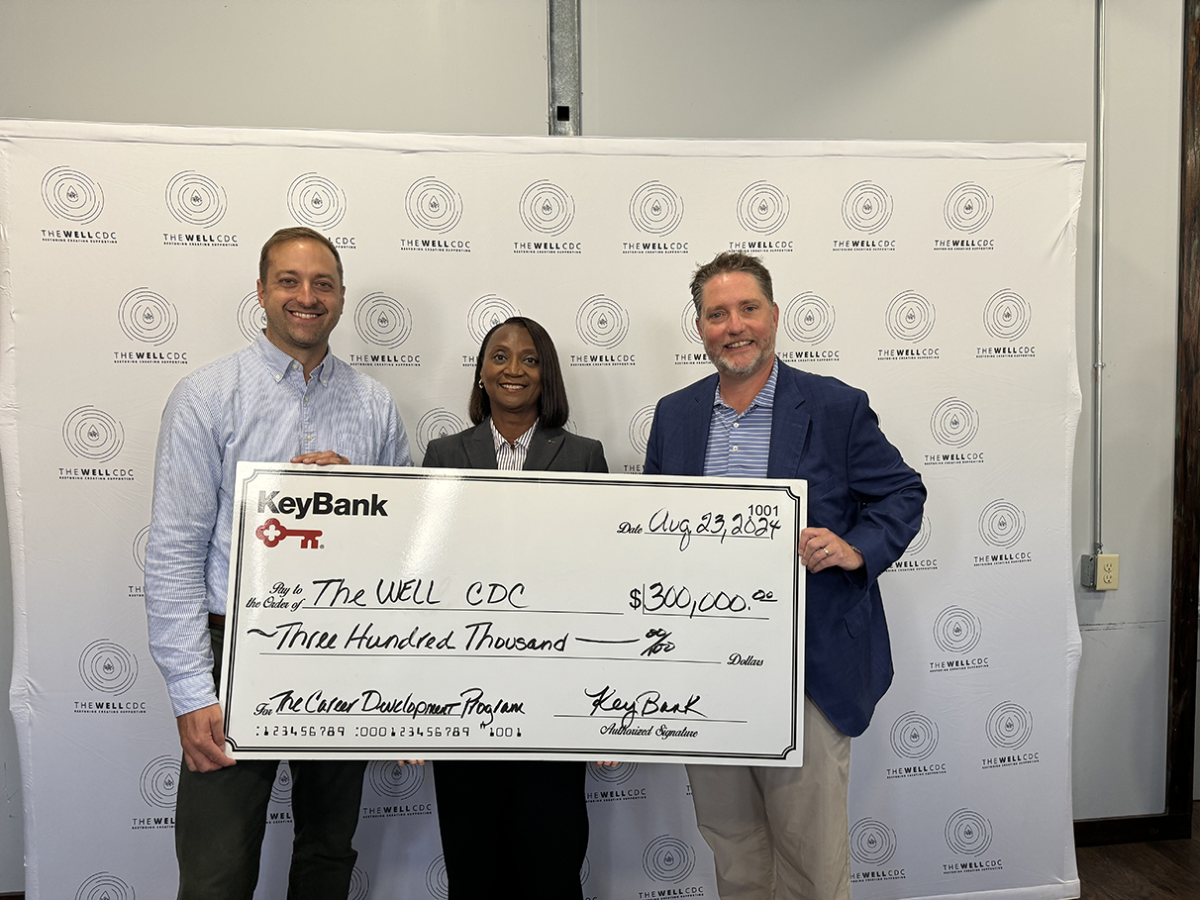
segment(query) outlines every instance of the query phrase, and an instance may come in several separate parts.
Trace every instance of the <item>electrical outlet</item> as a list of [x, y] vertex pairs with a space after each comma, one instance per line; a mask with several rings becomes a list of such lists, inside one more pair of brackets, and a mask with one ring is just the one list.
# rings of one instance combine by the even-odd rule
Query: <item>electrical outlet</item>
[[1119, 585], [1119, 554], [1097, 554], [1096, 559], [1096, 591], [1118, 590]]

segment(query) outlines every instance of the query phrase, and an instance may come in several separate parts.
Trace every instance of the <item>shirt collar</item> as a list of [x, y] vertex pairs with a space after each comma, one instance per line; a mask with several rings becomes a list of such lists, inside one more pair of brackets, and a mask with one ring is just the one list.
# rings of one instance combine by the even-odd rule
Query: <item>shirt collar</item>
[[[514, 447], [527, 452], [531, 442], [533, 433], [536, 429], [537, 423], [520, 436], [513, 443]], [[509, 443], [498, 431], [491, 417], [488, 420], [493, 437], [494, 443], [494, 449], [498, 452], [502, 445]]]
[[[264, 333], [257, 338], [254, 346], [269, 372], [274, 376], [276, 382], [281, 382], [293, 364], [299, 365], [298, 361], [294, 359], [267, 339]], [[311, 373], [311, 378], [315, 378], [326, 385], [336, 369], [336, 360], [331, 349], [327, 349], [327, 353], [321, 362]]]
[[[779, 364], [778, 356], [774, 359], [771, 373], [767, 381], [744, 412], [743, 414], [747, 413], [756, 408], [767, 409], [773, 409], [773, 403], [776, 387]], [[731, 409], [723, 400], [720, 390], [720, 383], [719, 378], [714, 394], [713, 407]]]

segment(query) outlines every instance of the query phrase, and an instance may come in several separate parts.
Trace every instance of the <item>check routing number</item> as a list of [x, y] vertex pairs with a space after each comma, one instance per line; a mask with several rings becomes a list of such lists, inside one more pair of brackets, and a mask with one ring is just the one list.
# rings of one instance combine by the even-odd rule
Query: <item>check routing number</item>
[[315, 467], [240, 462], [238, 468], [221, 696], [229, 752], [242, 758], [478, 758], [741, 762], [795, 766], [801, 764], [805, 579], [796, 546], [807, 515], [804, 481], [352, 467]]

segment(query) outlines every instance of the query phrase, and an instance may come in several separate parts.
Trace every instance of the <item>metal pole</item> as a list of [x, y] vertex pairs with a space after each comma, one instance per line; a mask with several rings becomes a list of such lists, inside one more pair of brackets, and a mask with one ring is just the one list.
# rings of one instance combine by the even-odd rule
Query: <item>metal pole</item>
[[579, 136], [582, 132], [581, 121], [580, 31], [580, 0], [548, 0], [548, 27], [549, 135]]
[[1093, 553], [1099, 556], [1103, 551], [1102, 529], [1103, 395], [1103, 292], [1104, 174], [1103, 170], [1105, 63], [1104, 44], [1104, 0], [1097, 0], [1095, 38], [1095, 107], [1094, 114], [1093, 165], [1094, 315], [1093, 406], [1092, 461]]

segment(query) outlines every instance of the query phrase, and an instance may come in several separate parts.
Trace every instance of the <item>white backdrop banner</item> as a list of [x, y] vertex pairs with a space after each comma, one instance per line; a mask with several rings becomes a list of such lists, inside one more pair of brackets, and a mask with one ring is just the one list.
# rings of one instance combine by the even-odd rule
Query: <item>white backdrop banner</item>
[[[853, 894], [857, 900], [967, 895], [1055, 900], [1078, 895], [1071, 822], [1069, 747], [1072, 697], [1079, 651], [1069, 538], [1071, 462], [1080, 398], [1074, 350], [1074, 265], [1084, 154], [1082, 145], [1021, 144], [718, 142], [392, 135], [0, 121], [0, 430], [13, 556], [16, 636], [11, 702], [22, 753], [29, 898], [166, 897], [174, 892], [173, 807], [180, 753], [164, 686], [148, 652], [141, 583], [158, 423], [167, 395], [180, 376], [249, 342], [264, 322], [253, 291], [259, 246], [277, 228], [303, 223], [330, 235], [346, 262], [347, 303], [332, 349], [390, 388], [420, 460], [430, 438], [462, 429], [478, 341], [495, 320], [520, 312], [544, 323], [558, 345], [571, 398], [571, 430], [602, 440], [613, 472], [639, 473], [656, 399], [712, 371], [695, 332], [687, 285], [693, 267], [726, 248], [761, 254], [772, 271], [780, 314], [778, 353], [785, 362], [865, 388], [886, 432], [930, 488], [919, 536], [881, 581], [894, 645], [896, 681], [854, 749], [850, 805]], [[587, 774], [592, 837], [583, 877], [588, 898], [716, 897], [710, 852], [696, 830], [683, 767], [628, 763]], [[445, 898], [431, 771], [376, 761], [367, 772], [353, 898]], [[291, 833], [287, 766], [276, 783], [258, 897], [281, 896]]]

